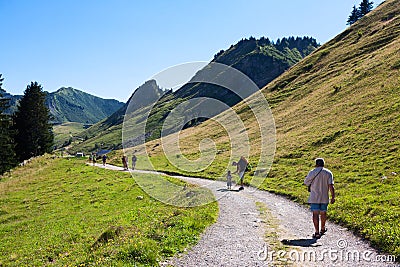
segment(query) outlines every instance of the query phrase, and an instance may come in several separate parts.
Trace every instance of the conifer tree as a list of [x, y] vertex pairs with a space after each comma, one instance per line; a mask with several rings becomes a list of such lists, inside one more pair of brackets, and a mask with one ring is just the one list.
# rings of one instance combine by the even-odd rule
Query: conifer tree
[[360, 2], [359, 11], [360, 17], [362, 17], [366, 15], [368, 13], [373, 9], [373, 2], [371, 2], [368, 0], [362, 0], [361, 4]]
[[360, 17], [360, 13], [359, 8], [358, 10], [354, 4], [353, 9], [347, 21], [347, 25], [351, 25], [355, 23], [361, 16]]
[[17, 110], [13, 118], [16, 132], [15, 138], [16, 146], [16, 154], [20, 161], [44, 154], [52, 151], [54, 136], [52, 130], [52, 126], [50, 123], [50, 114], [48, 109], [45, 104], [46, 94], [43, 90], [41, 85], [36, 82], [32, 82], [27, 87], [18, 105]]
[[8, 108], [10, 107], [9, 103], [10, 99], [4, 97], [5, 90], [2, 87], [2, 80], [3, 82], [2, 74], [0, 74], [0, 175], [9, 170], [15, 166], [17, 161], [16, 161], [14, 149], [14, 145], [11, 127], [11, 116], [5, 113]]

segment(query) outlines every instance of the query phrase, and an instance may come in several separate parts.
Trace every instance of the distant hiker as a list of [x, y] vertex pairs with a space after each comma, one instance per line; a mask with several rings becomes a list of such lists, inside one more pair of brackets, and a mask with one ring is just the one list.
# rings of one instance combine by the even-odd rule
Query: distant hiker
[[232, 177], [231, 172], [232, 171], [228, 170], [227, 175], [227, 186], [228, 190], [231, 190], [232, 182]]
[[107, 156], [104, 154], [102, 157], [103, 166], [107, 165], [106, 164]]
[[95, 166], [96, 162], [96, 156], [97, 155], [93, 154], [92, 155], [93, 166]]
[[235, 162], [234, 161], [232, 165], [237, 167], [236, 171], [233, 173], [237, 173], [239, 177], [240, 181], [240, 185], [239, 190], [243, 190], [244, 188], [243, 179], [244, 181], [244, 176], [248, 163], [247, 159], [243, 156], [242, 155], [240, 159], [237, 163]]
[[128, 170], [128, 165], [127, 156], [123, 155], [122, 158], [122, 162], [124, 170]]
[[[320, 238], [327, 230], [325, 226], [326, 221], [327, 217], [327, 208], [330, 201], [332, 205], [335, 201], [335, 195], [333, 175], [331, 171], [325, 168], [324, 167], [325, 163], [323, 158], [317, 158], [315, 161], [316, 165], [314, 169], [309, 172], [304, 181], [304, 185], [310, 186], [310, 195], [308, 199], [308, 203], [310, 204], [310, 209], [313, 213], [313, 217], [312, 217], [315, 230], [315, 233], [313, 234], [313, 238]], [[321, 229], [319, 229], [319, 221], [321, 217]], [[331, 194], [331, 198], [329, 202], [329, 195], [329, 194], [329, 190]]]
[[132, 161], [132, 170], [134, 170], [136, 165], [137, 157], [133, 154], [131, 159]]
[[123, 156], [125, 157], [125, 167], [127, 171], [129, 169], [128, 164], [128, 157], [127, 156]]

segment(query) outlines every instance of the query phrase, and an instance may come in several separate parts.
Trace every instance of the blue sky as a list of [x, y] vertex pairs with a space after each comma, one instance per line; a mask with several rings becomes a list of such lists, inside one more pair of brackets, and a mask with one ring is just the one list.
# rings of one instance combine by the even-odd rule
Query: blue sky
[[[0, 44], [0, 71], [5, 79], [2, 87], [12, 94], [22, 94], [28, 84], [32, 81], [38, 81], [46, 91], [52, 92], [63, 86], [70, 86], [104, 98], [113, 98], [125, 102], [135, 89], [159, 71], [177, 64], [195, 61], [210, 61], [219, 50], [228, 48], [243, 38], [265, 36], [273, 40], [287, 36], [310, 36], [315, 38], [322, 44], [328, 41], [346, 28], [346, 21], [353, 5], [358, 5], [362, 0], [338, 0], [334, 1], [306, 0], [298, 1], [254, 0], [152, 1], [117, 0], [113, 1], [96, 0], [0, 0], [1, 39]], [[374, 1], [374, 7], [383, 1]]]

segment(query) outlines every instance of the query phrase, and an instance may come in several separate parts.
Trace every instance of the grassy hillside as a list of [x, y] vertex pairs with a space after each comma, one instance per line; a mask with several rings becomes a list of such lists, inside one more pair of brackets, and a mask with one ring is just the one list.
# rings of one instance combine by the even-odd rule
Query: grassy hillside
[[[330, 206], [329, 215], [330, 219], [341, 223], [371, 241], [374, 246], [400, 258], [400, 169], [399, 152], [400, 140], [398, 135], [400, 128], [400, 0], [388, 0], [359, 21], [296, 65], [262, 89], [272, 108], [275, 120], [277, 135], [277, 146], [274, 162], [271, 170], [260, 188], [285, 195], [304, 204], [308, 193], [302, 183], [305, 176], [314, 164], [313, 159], [317, 157], [325, 157], [328, 168], [334, 172], [337, 194], [337, 203]], [[213, 121], [207, 121], [196, 127], [185, 130], [177, 135], [165, 138], [164, 143], [180, 137], [180, 148], [184, 156], [190, 159], [196, 159], [200, 157], [199, 145], [205, 138], [210, 138], [215, 142], [217, 153], [214, 161], [207, 169], [190, 175], [218, 178], [225, 174], [230, 154], [230, 140], [224, 128]], [[254, 165], [258, 155], [261, 138], [254, 116], [246, 105], [242, 102], [233, 108], [244, 122], [251, 142], [251, 154], [250, 160]], [[173, 166], [164, 156], [159, 140], [147, 143], [147, 149], [155, 168], [180, 173], [188, 173]], [[247, 176], [249, 183], [252, 176]]]
[[[103, 99], [70, 87], [67, 88], [63, 87], [55, 92], [47, 93], [46, 100], [46, 104], [53, 118], [52, 123], [59, 124], [67, 122], [77, 122], [85, 124], [93, 124], [109, 116], [123, 106], [123, 103], [113, 99]], [[13, 95], [6, 93], [5, 96], [10, 99], [10, 103], [11, 107], [6, 111], [11, 114], [15, 112], [17, 108], [17, 105], [22, 96], [20, 95]]]
[[[72, 144], [70, 151], [72, 154], [78, 151], [83, 151], [87, 152], [96, 150], [100, 147], [110, 149], [116, 149], [122, 147], [121, 143], [122, 126], [128, 105], [130, 102], [130, 108], [132, 112], [140, 109], [154, 102], [164, 94], [164, 91], [158, 87], [156, 81], [152, 80], [146, 82], [135, 90], [128, 102], [110, 116], [102, 120], [79, 134], [79, 135], [84, 142], [79, 141]], [[132, 97], [135, 100], [131, 101]]]
[[[218, 63], [233, 67], [246, 75], [260, 88], [277, 77], [304, 57], [313, 51], [319, 46], [315, 39], [308, 37], [296, 38], [292, 37], [280, 39], [275, 43], [264, 37], [258, 39], [251, 37], [248, 39], [243, 39], [226, 50], [222, 50], [216, 54], [210, 64], [209, 64], [195, 74], [190, 81], [196, 81], [205, 79], [209, 81], [221, 77], [229, 71], [211, 63]], [[224, 103], [228, 106], [233, 106], [242, 100], [243, 96], [239, 96], [227, 88], [213, 84], [207, 83], [191, 82], [184, 85], [176, 91], [165, 94], [160, 98], [152, 109], [146, 121], [146, 140], [152, 140], [160, 137], [163, 124], [169, 113], [179, 105], [187, 105], [187, 116], [193, 107], [188, 102], [188, 100], [205, 97], [218, 100]], [[218, 114], [222, 111], [218, 108], [212, 111], [210, 106], [207, 111], [207, 116], [213, 116]], [[185, 127], [195, 125], [205, 120], [204, 118], [188, 122]], [[138, 120], [135, 113], [132, 120]], [[133, 134], [130, 134], [134, 139], [138, 137]], [[250, 96], [245, 94], [244, 97]], [[239, 80], [238, 83], [243, 82]]]
[[[27, 165], [13, 170], [11, 174], [0, 178], [0, 266], [154, 266], [162, 259], [183, 250], [188, 245], [196, 242], [201, 232], [216, 220], [218, 209], [216, 202], [201, 207], [191, 208], [180, 208], [164, 204], [146, 195], [127, 172], [110, 171], [86, 165], [84, 160], [41, 157], [34, 160]], [[153, 180], [158, 177], [152, 175], [145, 175], [141, 178]]]
[[69, 122], [65, 123], [56, 125], [53, 126], [54, 138], [54, 142], [57, 147], [61, 146], [67, 142], [69, 142], [70, 138], [72, 141], [76, 135], [83, 131], [85, 127], [84, 124], [76, 122]]
[[103, 99], [89, 94], [73, 88], [67, 87], [69, 88], [61, 88], [55, 92], [47, 94], [46, 103], [49, 108], [55, 123], [74, 122], [78, 122], [88, 124], [93, 124], [109, 116], [121, 107], [123, 106], [123, 103], [112, 99]]
[[[263, 37], [259, 39], [252, 37], [248, 39], [243, 39], [226, 50], [222, 50], [215, 55], [212, 63], [219, 63], [231, 66], [239, 70], [251, 78], [258, 87], [262, 87], [299, 61], [305, 56], [313, 51], [319, 46], [314, 38], [306, 37], [295, 37], [284, 38], [273, 43], [268, 39]], [[182, 103], [191, 99], [202, 97], [217, 99], [229, 106], [233, 106], [242, 99], [226, 88], [208, 83], [187, 83], [178, 90], [174, 92], [168, 91], [157, 101], [158, 98], [154, 100], [155, 105], [148, 115], [144, 110], [137, 112], [138, 108], [145, 108], [144, 104], [140, 105], [138, 103], [150, 103], [146, 97], [142, 97], [138, 92], [141, 87], [145, 88], [144, 92], [148, 91], [152, 92], [158, 89], [154, 81], [148, 81], [136, 90], [132, 98], [134, 103], [130, 103], [130, 108], [128, 111], [134, 124], [146, 121], [146, 140], [152, 140], [160, 137], [161, 127], [169, 112]], [[88, 140], [76, 146], [82, 149], [93, 150], [96, 143], [102, 142], [108, 148], [117, 147], [122, 142], [115, 137], [120, 137], [122, 133], [122, 125], [127, 105], [108, 118], [90, 128], [81, 135], [89, 136]], [[213, 65], [209, 65], [197, 73], [192, 80], [204, 76], [209, 77], [207, 68]], [[134, 140], [138, 138], [143, 133], [139, 131], [138, 135], [132, 134]], [[189, 125], [194, 125], [204, 120], [204, 118], [188, 124]], [[217, 67], [212, 67], [213, 72], [219, 71]], [[210, 115], [217, 115], [221, 111], [218, 110]], [[212, 79], [219, 75], [212, 74]], [[72, 151], [77, 149], [72, 146]]]

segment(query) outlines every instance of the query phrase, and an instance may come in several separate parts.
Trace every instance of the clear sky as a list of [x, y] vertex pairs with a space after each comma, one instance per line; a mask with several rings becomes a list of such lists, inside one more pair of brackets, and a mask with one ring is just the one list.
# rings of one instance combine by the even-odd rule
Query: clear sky
[[[219, 50], [228, 48], [243, 38], [264, 36], [274, 40], [289, 36], [310, 36], [315, 38], [322, 44], [328, 41], [346, 28], [346, 21], [354, 5], [358, 6], [361, 0], [224, 0], [210, 0], [194, 1], [186, 0], [156, 1], [114, 0], [0, 0], [0, 71], [5, 79], [2, 87], [12, 94], [22, 94], [28, 84], [32, 81], [38, 81], [46, 91], [52, 92], [62, 87], [70, 86], [101, 97], [118, 99], [125, 102], [135, 89], [155, 74], [164, 69], [180, 63], [196, 61], [210, 61]], [[384, 1], [376, 0], [374, 6]]]

